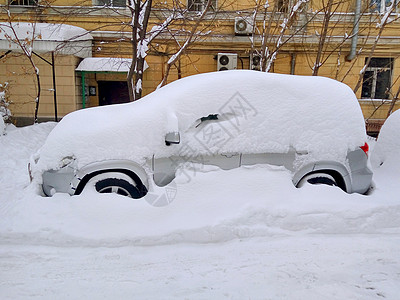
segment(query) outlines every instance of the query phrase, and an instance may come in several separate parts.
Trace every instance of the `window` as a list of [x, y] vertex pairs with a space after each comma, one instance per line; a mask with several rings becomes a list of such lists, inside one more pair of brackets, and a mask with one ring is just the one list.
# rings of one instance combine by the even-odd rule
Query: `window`
[[361, 98], [380, 99], [389, 99], [389, 91], [391, 87], [391, 82], [393, 63], [393, 58], [372, 58], [364, 74], [363, 79]]
[[14, 5], [27, 6], [32, 6], [37, 5], [37, 2], [39, 1], [33, 0], [11, 0], [10, 3], [10, 5]]
[[388, 10], [392, 3], [392, 1], [395, 1], [397, 3], [400, 1], [396, 0], [370, 0], [370, 10], [373, 12], [378, 12], [383, 13], [387, 11], [385, 10]]
[[126, 0], [95, 0], [95, 5], [100, 6], [118, 7], [126, 7]]
[[289, 2], [291, 1], [287, 0], [279, 0], [275, 3], [277, 3], [277, 11], [279, 12], [288, 13], [289, 11]]
[[[191, 11], [203, 11], [205, 8], [207, 4], [208, 0], [188, 0], [188, 10]], [[211, 0], [211, 4], [209, 10], [216, 10], [217, 6], [217, 0]]]

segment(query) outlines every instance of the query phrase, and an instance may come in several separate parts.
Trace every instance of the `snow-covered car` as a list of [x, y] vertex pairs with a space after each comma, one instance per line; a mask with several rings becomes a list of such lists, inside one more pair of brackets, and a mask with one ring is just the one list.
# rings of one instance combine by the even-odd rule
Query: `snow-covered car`
[[398, 163], [398, 159], [400, 151], [400, 110], [397, 110], [390, 115], [383, 125], [381, 129], [375, 146], [371, 156], [371, 162], [374, 167], [378, 167], [384, 164], [392, 164]]
[[45, 194], [50, 196], [57, 192], [79, 194], [87, 187], [95, 187], [98, 192], [113, 192], [139, 199], [158, 186], [165, 186], [172, 182], [177, 171], [183, 164], [214, 165], [226, 170], [253, 164], [269, 164], [283, 166], [291, 171], [293, 184], [301, 187], [305, 182], [338, 186], [347, 192], [365, 193], [371, 185], [372, 173], [367, 164], [368, 145], [362, 113], [355, 95], [348, 86], [331, 79], [320, 77], [284, 75], [242, 70], [195, 75], [173, 82], [133, 103], [86, 109], [74, 112], [64, 117], [51, 133], [38, 153], [32, 156], [30, 167], [31, 178], [41, 185]]

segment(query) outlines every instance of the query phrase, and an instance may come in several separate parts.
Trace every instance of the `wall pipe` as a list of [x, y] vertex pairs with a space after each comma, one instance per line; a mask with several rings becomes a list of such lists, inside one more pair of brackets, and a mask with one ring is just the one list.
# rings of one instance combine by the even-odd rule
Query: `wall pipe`
[[85, 73], [83, 70], [81, 73], [81, 77], [82, 93], [82, 108], [86, 108], [86, 98], [85, 81]]
[[359, 27], [361, 11], [361, 0], [356, 0], [354, 18], [354, 24], [353, 28], [352, 35], [351, 47], [349, 55], [346, 58], [347, 62], [353, 60], [356, 56], [356, 50], [358, 41]]

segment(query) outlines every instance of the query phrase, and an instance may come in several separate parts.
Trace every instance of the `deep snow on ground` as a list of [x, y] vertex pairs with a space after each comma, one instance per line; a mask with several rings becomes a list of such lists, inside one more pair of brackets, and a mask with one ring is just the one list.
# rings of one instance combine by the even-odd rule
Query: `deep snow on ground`
[[155, 207], [150, 204], [150, 199], [134, 200], [114, 195], [99, 195], [90, 191], [76, 197], [60, 194], [47, 198], [37, 195], [35, 187], [30, 185], [26, 167], [30, 155], [40, 147], [55, 123], [47, 123], [18, 129], [7, 127], [7, 135], [0, 137], [0, 293], [4, 299], [169, 299], [173, 298], [190, 299], [398, 299], [400, 292], [400, 171], [397, 164], [384, 165], [374, 171], [375, 188], [371, 195], [347, 194], [336, 188], [308, 185], [300, 189], [293, 188], [288, 171], [281, 168], [269, 166], [257, 166], [226, 171], [215, 168], [185, 168], [179, 173], [172, 190], [177, 196], [168, 206]]

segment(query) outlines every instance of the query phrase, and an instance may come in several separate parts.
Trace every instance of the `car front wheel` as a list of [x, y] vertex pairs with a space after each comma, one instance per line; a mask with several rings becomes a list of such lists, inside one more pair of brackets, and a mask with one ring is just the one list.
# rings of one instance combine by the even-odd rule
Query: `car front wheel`
[[141, 194], [134, 180], [129, 176], [123, 173], [113, 172], [109, 172], [96, 175], [87, 182], [85, 189], [94, 187], [97, 192], [102, 193], [114, 193], [120, 195], [129, 197], [135, 199], [141, 198]]

